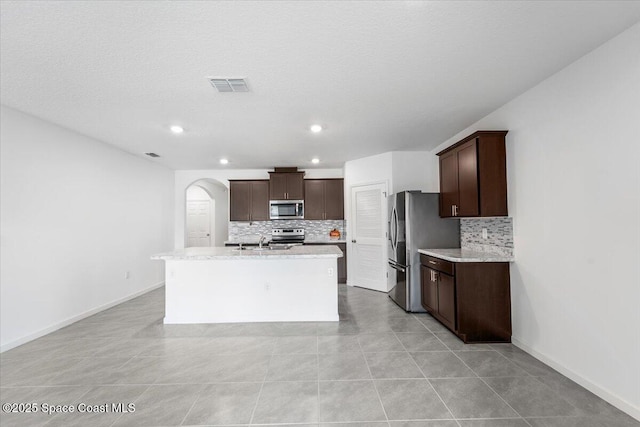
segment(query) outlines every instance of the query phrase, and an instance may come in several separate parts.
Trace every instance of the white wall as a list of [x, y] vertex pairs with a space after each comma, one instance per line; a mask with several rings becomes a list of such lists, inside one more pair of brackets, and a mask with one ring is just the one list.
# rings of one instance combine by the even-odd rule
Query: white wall
[[[438, 166], [431, 153], [425, 152], [399, 152], [393, 151], [346, 162], [344, 167], [345, 197], [344, 201], [347, 236], [351, 235], [351, 190], [352, 186], [380, 183], [386, 184], [388, 193], [395, 193], [407, 190], [417, 190], [438, 192], [437, 170]], [[348, 256], [348, 270], [354, 271], [355, 256]], [[347, 242], [347, 253], [352, 255], [351, 243], [348, 237]], [[384, 246], [384, 260], [388, 257]]]
[[[223, 169], [219, 170], [181, 170], [175, 171], [174, 214], [174, 245], [176, 249], [184, 248], [185, 240], [185, 217], [186, 189], [195, 182], [201, 180], [211, 180], [227, 188], [229, 187], [229, 180], [238, 179], [269, 179], [269, 170], [249, 169]], [[299, 168], [305, 172], [305, 178], [343, 178], [343, 173], [342, 169], [309, 169]], [[217, 220], [216, 229], [216, 236], [222, 235], [221, 226]], [[220, 241], [216, 237], [216, 245], [221, 246], [227, 238], [226, 237]], [[227, 204], [224, 205], [226, 210], [224, 214], [228, 219], [228, 194], [227, 197]], [[216, 217], [221, 214], [216, 207]], [[228, 233], [228, 228], [224, 232], [225, 237]], [[216, 197], [216, 205], [219, 201]], [[225, 221], [225, 227], [228, 227]]]
[[433, 154], [476, 130], [507, 129], [509, 211], [514, 220], [515, 263], [511, 270], [513, 338], [516, 343], [640, 420], [640, 56], [640, 28], [638, 24], [442, 144]]
[[[415, 151], [406, 152], [402, 151], [395, 151], [391, 153], [392, 165], [392, 183], [391, 192], [395, 193], [408, 190], [420, 190], [426, 192], [439, 192], [437, 174], [438, 164], [434, 162], [433, 156], [430, 153], [422, 151], [417, 152]], [[436, 174], [434, 180], [434, 170]]]
[[[1, 303], [1, 349], [5, 350], [56, 329], [110, 304], [140, 293], [163, 282], [163, 264], [149, 259], [151, 254], [171, 249], [171, 230], [173, 218], [173, 172], [97, 141], [9, 108], [1, 106], [1, 259], [0, 299]], [[124, 278], [127, 271], [131, 273], [129, 279]]]

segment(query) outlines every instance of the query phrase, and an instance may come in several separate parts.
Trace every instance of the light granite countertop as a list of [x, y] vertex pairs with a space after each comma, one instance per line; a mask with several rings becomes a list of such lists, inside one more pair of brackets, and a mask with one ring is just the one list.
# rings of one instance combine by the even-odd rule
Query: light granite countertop
[[211, 247], [191, 248], [181, 249], [171, 252], [156, 254], [151, 256], [151, 260], [211, 260], [234, 259], [285, 259], [318, 258], [339, 258], [343, 256], [342, 251], [337, 247], [330, 245], [321, 245], [317, 246], [293, 246], [289, 249], [283, 250], [270, 250], [268, 247], [262, 250], [253, 250], [251, 247], [244, 250], [239, 250], [233, 247]]
[[309, 236], [305, 238], [305, 243], [322, 244], [332, 244], [345, 243], [348, 242], [344, 239], [331, 239], [328, 237]]
[[467, 249], [455, 248], [457, 249], [419, 249], [418, 252], [422, 254], [431, 256], [453, 262], [511, 262], [515, 261], [514, 257], [488, 252], [475, 251]]

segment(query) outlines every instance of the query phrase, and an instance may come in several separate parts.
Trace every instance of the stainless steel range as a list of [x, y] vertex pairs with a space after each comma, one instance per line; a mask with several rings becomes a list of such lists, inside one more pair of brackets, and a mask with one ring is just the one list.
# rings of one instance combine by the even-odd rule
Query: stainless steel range
[[271, 238], [271, 244], [303, 244], [305, 237], [305, 232], [304, 228], [273, 228]]

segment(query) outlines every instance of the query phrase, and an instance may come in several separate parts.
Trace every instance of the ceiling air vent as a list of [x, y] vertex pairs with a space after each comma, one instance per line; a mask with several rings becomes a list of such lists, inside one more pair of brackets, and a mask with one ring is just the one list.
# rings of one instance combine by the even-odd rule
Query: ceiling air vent
[[213, 78], [208, 78], [212, 86], [220, 92], [247, 92], [249, 91], [248, 87], [244, 78], [223, 78], [211, 77]]
[[147, 152], [149, 153], [144, 153], [148, 156], [153, 158], [157, 158], [161, 156], [157, 154], [152, 152]]

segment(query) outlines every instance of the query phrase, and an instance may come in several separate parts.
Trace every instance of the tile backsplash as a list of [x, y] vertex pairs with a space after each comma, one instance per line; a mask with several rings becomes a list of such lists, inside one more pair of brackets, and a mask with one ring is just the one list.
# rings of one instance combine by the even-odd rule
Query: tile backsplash
[[[512, 218], [508, 217], [494, 217], [490, 218], [460, 218], [460, 227], [461, 247], [464, 249], [501, 254], [502, 255], [513, 256], [513, 231]], [[483, 228], [487, 230], [487, 238], [483, 239], [482, 232]]]
[[264, 221], [244, 222], [230, 221], [228, 227], [229, 237], [229, 241], [240, 242], [256, 242], [263, 236], [270, 237], [272, 228], [305, 228], [306, 239], [319, 239], [328, 238], [330, 231], [335, 228], [339, 230], [343, 239], [345, 238], [346, 220], [277, 220], [275, 221]]

